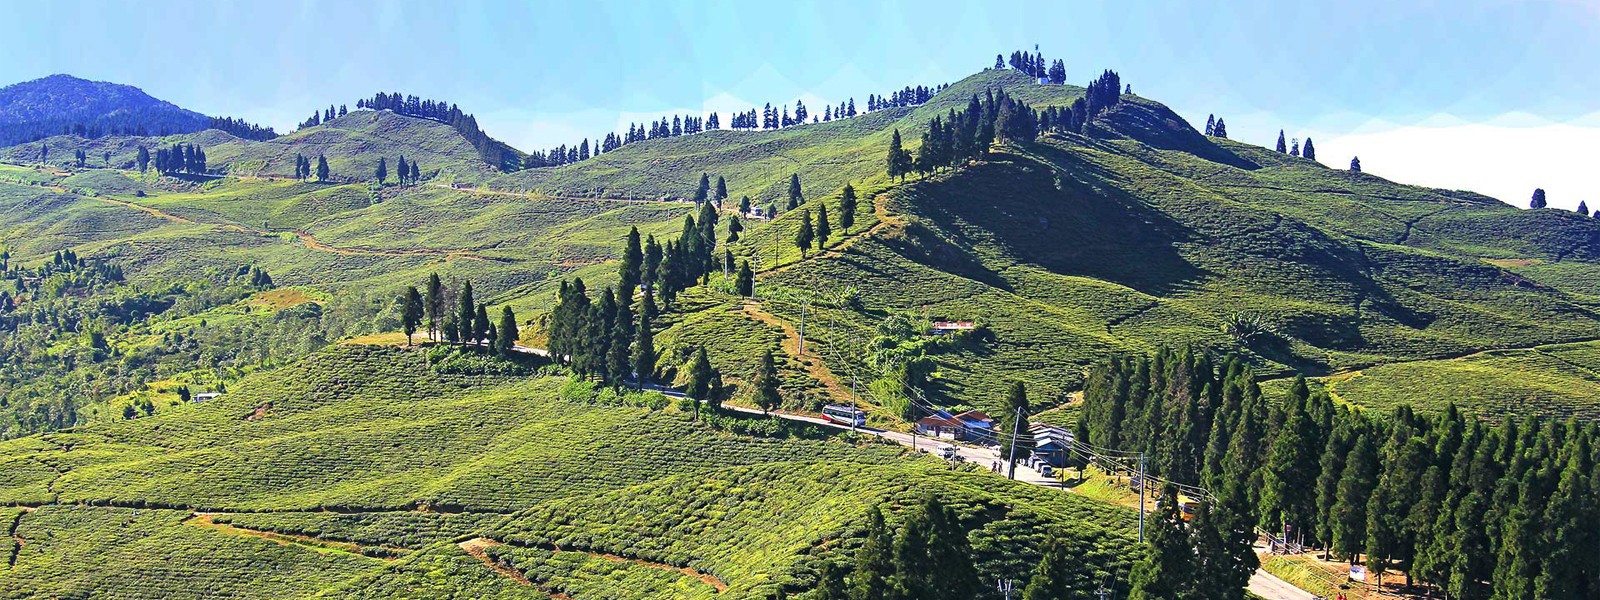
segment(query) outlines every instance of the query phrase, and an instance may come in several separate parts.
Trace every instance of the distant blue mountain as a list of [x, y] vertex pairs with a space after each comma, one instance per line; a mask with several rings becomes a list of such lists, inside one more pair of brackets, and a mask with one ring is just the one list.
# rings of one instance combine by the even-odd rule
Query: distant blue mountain
[[210, 117], [150, 96], [137, 87], [112, 83], [91, 81], [63, 74], [59, 74], [0, 88], [0, 148], [67, 133], [91, 137], [107, 135], [162, 135], [193, 132], [206, 129], [211, 121]]

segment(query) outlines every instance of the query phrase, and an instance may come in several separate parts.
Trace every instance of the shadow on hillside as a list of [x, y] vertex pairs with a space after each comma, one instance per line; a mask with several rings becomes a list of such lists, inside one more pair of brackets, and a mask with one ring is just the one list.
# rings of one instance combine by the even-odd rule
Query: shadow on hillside
[[1089, 136], [1099, 138], [1127, 137], [1156, 149], [1183, 152], [1211, 161], [1247, 170], [1257, 170], [1260, 166], [1213, 142], [1197, 131], [1180, 116], [1163, 105], [1134, 101], [1120, 103], [1090, 123], [1086, 132]]
[[965, 268], [964, 274], [987, 283], [1004, 279], [992, 268], [997, 259], [1035, 264], [1057, 274], [1088, 277], [1113, 282], [1153, 295], [1166, 295], [1203, 277], [1205, 273], [1179, 254], [1177, 244], [1195, 240], [1191, 230], [1110, 183], [1121, 176], [1087, 163], [1070, 165], [1074, 178], [1060, 177], [1052, 167], [1020, 158], [1017, 162], [992, 162], [971, 167], [958, 176], [917, 186], [908, 195], [913, 210], [946, 245], [945, 251], [959, 256], [932, 255], [924, 259]]

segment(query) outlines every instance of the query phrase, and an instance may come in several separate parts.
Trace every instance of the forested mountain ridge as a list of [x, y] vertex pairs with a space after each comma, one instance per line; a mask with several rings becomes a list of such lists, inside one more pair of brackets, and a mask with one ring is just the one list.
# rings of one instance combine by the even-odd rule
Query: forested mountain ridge
[[162, 135], [197, 131], [209, 125], [209, 117], [152, 97], [134, 86], [92, 81], [59, 74], [0, 88], [0, 147], [62, 134], [64, 129], [83, 135], [93, 133], [92, 138], [107, 133]]

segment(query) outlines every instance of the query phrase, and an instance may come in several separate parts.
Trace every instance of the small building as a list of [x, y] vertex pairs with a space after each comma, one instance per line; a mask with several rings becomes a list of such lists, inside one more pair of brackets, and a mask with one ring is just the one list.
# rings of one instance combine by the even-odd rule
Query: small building
[[954, 415], [954, 419], [960, 422], [962, 427], [960, 439], [973, 440], [984, 442], [996, 439], [994, 432], [995, 420], [981, 410], [970, 410]]
[[1049, 80], [1047, 76], [1040, 76], [1036, 79], [1039, 85], [1049, 85]]
[[960, 436], [964, 426], [961, 421], [955, 418], [946, 411], [940, 410], [934, 414], [917, 420], [915, 425], [917, 433], [931, 437], [954, 440]]
[[945, 335], [958, 332], [975, 330], [975, 322], [971, 321], [933, 321], [931, 330], [934, 335]]
[[1074, 439], [1074, 435], [1066, 429], [1052, 425], [1041, 423], [1031, 423], [1029, 428], [1035, 442], [1033, 457], [1039, 462], [1056, 467], [1064, 467], [1071, 456], [1071, 449]]
[[222, 394], [218, 392], [202, 392], [191, 395], [191, 402], [198, 403], [214, 400]]
[[768, 219], [771, 217], [765, 213], [766, 211], [764, 207], [752, 207], [748, 217], [758, 219]]

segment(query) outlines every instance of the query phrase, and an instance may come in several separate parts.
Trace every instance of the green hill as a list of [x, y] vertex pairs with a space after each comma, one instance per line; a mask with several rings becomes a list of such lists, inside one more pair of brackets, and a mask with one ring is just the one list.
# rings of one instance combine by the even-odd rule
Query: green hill
[[[1035, 562], [1044, 530], [1071, 537], [1095, 561], [1080, 576], [1127, 569], [1135, 518], [1131, 512], [1060, 491], [1041, 489], [972, 470], [950, 470], [942, 461], [908, 455], [899, 446], [832, 436], [765, 438], [721, 433], [680, 413], [573, 399], [560, 391], [566, 379], [441, 373], [417, 351], [356, 346], [332, 349], [285, 368], [251, 376], [220, 398], [140, 419], [0, 443], [0, 503], [25, 508], [5, 510], [22, 545], [0, 587], [8, 595], [108, 595], [133, 598], [209, 597], [223, 589], [233, 597], [544, 597], [543, 592], [605, 591], [613, 598], [711, 596], [710, 580], [726, 588], [719, 597], [764, 598], [779, 585], [794, 591], [812, 580], [821, 561], [846, 562], [871, 504], [896, 509], [932, 492], [958, 505], [985, 577], [1021, 577]], [[493, 542], [495, 555], [538, 586], [525, 586], [481, 563], [456, 543], [479, 537]]]
[[[850, 182], [862, 196], [851, 232], [833, 235], [833, 251], [803, 260], [791, 242], [802, 211], [755, 223], [727, 250], [757, 265], [762, 310], [793, 326], [801, 321], [801, 298], [854, 294], [849, 305], [816, 301], [805, 334], [834, 378], [870, 377], [862, 347], [890, 311], [983, 322], [995, 336], [991, 344], [939, 353], [929, 399], [939, 404], [995, 407], [1010, 378], [1026, 380], [1047, 405], [1080, 386], [1083, 368], [1111, 353], [1148, 351], [1160, 345], [1189, 343], [1250, 354], [1269, 377], [1297, 371], [1331, 375], [1384, 364], [1449, 359], [1478, 352], [1600, 340], [1591, 269], [1600, 251], [1600, 225], [1572, 213], [1518, 210], [1472, 193], [1406, 186], [1225, 139], [1206, 138], [1162, 104], [1130, 94], [1078, 134], [1050, 134], [1033, 143], [998, 145], [986, 159], [956, 170], [896, 183], [884, 175], [884, 155], [896, 128], [914, 152], [928, 120], [966, 106], [969, 97], [999, 89], [1036, 107], [1069, 105], [1085, 93], [1080, 87], [1039, 85], [1010, 69], [984, 71], [950, 85], [925, 104], [774, 131], [717, 131], [634, 143], [576, 164], [501, 174], [481, 162], [465, 139], [443, 123], [364, 110], [266, 142], [242, 141], [216, 131], [166, 140], [199, 142], [225, 179], [184, 181], [91, 169], [66, 176], [11, 166], [0, 172], [0, 199], [19, 209], [9, 212], [5, 243], [24, 261], [67, 247], [124, 261], [135, 279], [157, 280], [200, 267], [261, 266], [281, 283], [383, 298], [435, 271], [457, 280], [470, 278], [493, 303], [510, 303], [531, 323], [550, 305], [556, 281], [577, 274], [600, 286], [614, 281], [614, 261], [629, 225], [670, 240], [690, 206], [653, 199], [690, 196], [701, 172], [726, 177], [732, 198], [750, 195], [757, 205], [786, 203], [788, 177], [798, 173], [809, 210], [824, 205], [837, 217], [839, 191]], [[767, 327], [746, 314], [716, 276], [706, 299], [669, 314], [675, 352], [712, 342], [737, 354], [712, 360], [746, 370], [759, 345], [718, 341], [725, 328]], [[418, 160], [437, 182], [476, 182], [483, 190], [286, 182], [252, 177], [287, 175], [295, 153], [327, 153], [337, 175], [364, 179], [380, 155]], [[795, 406], [814, 406], [840, 387], [789, 355]], [[52, 157], [86, 144], [113, 150], [112, 165], [131, 165], [138, 138], [55, 138]], [[1388, 404], [1377, 391], [1350, 389], [1340, 397], [1358, 404]], [[1494, 416], [1525, 410], [1509, 399], [1481, 407]], [[32, 154], [25, 146], [7, 149], [4, 159], [25, 164]], [[111, 214], [133, 219], [107, 226]]]
[[163, 137], [115, 136], [88, 139], [73, 135], [60, 135], [0, 150], [0, 159], [17, 164], [38, 162], [42, 146], [46, 146], [50, 164], [70, 165], [77, 149], [87, 152], [89, 167], [105, 167], [104, 154], [111, 152], [110, 167], [133, 170], [141, 145], [154, 154], [155, 149], [179, 143], [197, 145], [206, 152], [209, 171], [236, 177], [293, 178], [296, 154], [313, 159], [326, 155], [334, 182], [363, 182], [373, 179], [379, 158], [385, 158], [392, 174], [400, 157], [419, 163], [423, 178], [440, 183], [481, 180], [499, 172], [479, 158], [477, 150], [451, 126], [433, 120], [399, 115], [389, 111], [359, 110], [315, 126], [263, 141], [245, 140], [216, 129]]

